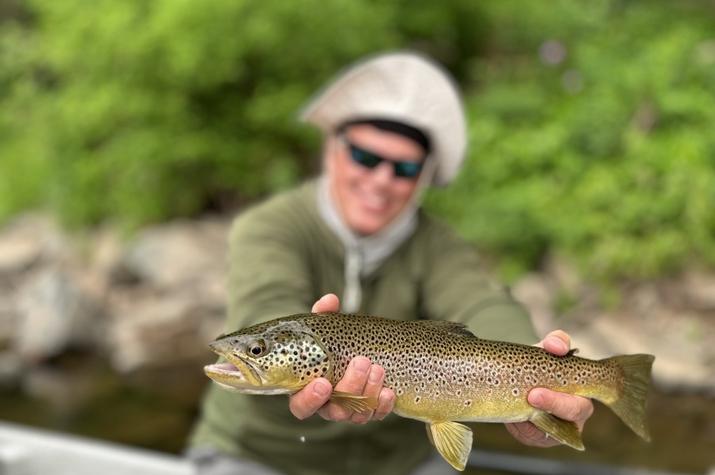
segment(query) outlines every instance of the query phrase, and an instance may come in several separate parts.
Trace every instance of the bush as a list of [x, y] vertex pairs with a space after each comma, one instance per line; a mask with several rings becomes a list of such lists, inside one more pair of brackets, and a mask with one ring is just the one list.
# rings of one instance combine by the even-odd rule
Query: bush
[[712, 4], [694, 1], [555, 1], [548, 4], [510, 0], [430, 2], [426, 0], [354, 0], [282, 2], [98, 0], [89, 8], [79, 0], [31, 0], [23, 13], [12, 1], [13, 19], [0, 20], [0, 221], [29, 206], [48, 206], [68, 224], [82, 227], [111, 219], [126, 227], [228, 207], [291, 185], [315, 170], [318, 135], [295, 121], [296, 110], [339, 68], [368, 53], [399, 47], [419, 48], [446, 64], [463, 84], [469, 109], [471, 150], [466, 169], [452, 188], [429, 194], [428, 207], [452, 221], [484, 251], [498, 258], [507, 278], [539, 265], [546, 254], [564, 254], [579, 261], [588, 274], [604, 277], [648, 277], [675, 270], [692, 261], [715, 263], [713, 203], [715, 176], [711, 162], [714, 150], [715, 32]]
[[[520, 18], [536, 19], [538, 26], [558, 18], [551, 28], [538, 32], [512, 25], [515, 36], [500, 40], [509, 47], [497, 62], [488, 57], [477, 64], [473, 73], [483, 87], [469, 98], [472, 146], [468, 166], [453, 189], [432, 194], [430, 205], [436, 211], [449, 216], [465, 234], [489, 252], [499, 254], [508, 277], [536, 267], [549, 252], [576, 258], [591, 277], [624, 277], [647, 278], [678, 269], [693, 261], [715, 264], [714, 230], [715, 176], [711, 158], [715, 155], [715, 107], [715, 42], [711, 7], [685, 3], [680, 6], [651, 2], [591, 2], [586, 9], [575, 9], [572, 2], [557, 3], [545, 18], [534, 3]], [[515, 13], [513, 1], [491, 9], [497, 23], [505, 11]], [[548, 62], [549, 47], [556, 61]]]
[[47, 204], [69, 225], [89, 225], [109, 218], [130, 226], [225, 206], [291, 185], [314, 169], [317, 136], [295, 122], [296, 112], [309, 96], [340, 67], [368, 53], [416, 42], [456, 66], [462, 56], [474, 53], [468, 48], [478, 31], [467, 23], [457, 30], [444, 23], [453, 38], [431, 33], [425, 20], [437, 13], [447, 22], [475, 9], [468, 0], [452, 2], [448, 8], [434, 7], [422, 0], [407, 10], [428, 15], [403, 15], [404, 1], [378, 2], [355, 0], [283, 2], [189, 1], [98, 0], [89, 8], [81, 0], [31, 0], [28, 30], [6, 22], [1, 32], [0, 59], [11, 67], [0, 73], [0, 83], [12, 86], [0, 99], [0, 106], [7, 113], [0, 125], [0, 137], [5, 138], [0, 167], [0, 219], [28, 205]]
[[[405, 43], [398, 2], [379, 4], [368, 1], [237, 2], [230, 0], [203, 2], [160, 0], [148, 3], [140, 0], [95, 2], [90, 9], [81, 1], [32, 0], [33, 31], [5, 25], [0, 55], [11, 67], [0, 79], [14, 89], [0, 98], [3, 109], [8, 112], [0, 126], [0, 133], [8, 145], [3, 151], [0, 186], [4, 204], [0, 217], [30, 204], [47, 203], [69, 224], [87, 225], [109, 218], [131, 225], [190, 214], [285, 187], [311, 171], [316, 139], [295, 122], [298, 107], [338, 68], [367, 53]], [[409, 33], [420, 39], [425, 32], [418, 28]], [[18, 184], [17, 174], [30, 178]]]

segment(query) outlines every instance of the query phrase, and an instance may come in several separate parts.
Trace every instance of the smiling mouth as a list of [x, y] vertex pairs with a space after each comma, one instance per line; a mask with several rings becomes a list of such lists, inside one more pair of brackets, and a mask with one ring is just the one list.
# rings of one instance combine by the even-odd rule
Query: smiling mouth
[[358, 193], [364, 207], [373, 212], [384, 212], [385, 209], [387, 209], [388, 205], [387, 199], [381, 196], [377, 196], [373, 194], [360, 190]]

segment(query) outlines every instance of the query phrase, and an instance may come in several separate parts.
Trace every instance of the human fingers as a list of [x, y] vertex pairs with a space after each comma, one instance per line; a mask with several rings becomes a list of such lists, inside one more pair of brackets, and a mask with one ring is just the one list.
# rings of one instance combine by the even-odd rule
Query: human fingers
[[562, 330], [555, 330], [546, 335], [542, 341], [536, 345], [543, 348], [550, 353], [561, 356], [567, 354], [570, 348], [571, 340], [569, 335]]
[[538, 428], [531, 422], [520, 422], [518, 423], [509, 423], [505, 424], [507, 430], [515, 439], [525, 445], [536, 447], [550, 447], [560, 445], [559, 442], [549, 436]]
[[[563, 419], [575, 422], [580, 431], [583, 427], [584, 423], [593, 411], [593, 407], [589, 399], [556, 392], [541, 388], [534, 388], [528, 393], [527, 400], [533, 406], [543, 410]], [[507, 429], [515, 439], [526, 445], [537, 447], [551, 447], [561, 444], [530, 422], [522, 422], [520, 423], [506, 424]]]
[[[367, 380], [362, 393], [363, 396], [376, 402], [378, 401], [383, 386], [384, 378], [384, 370], [380, 365], [372, 364], [369, 370]], [[354, 413], [351, 418], [351, 422], [359, 424], [363, 424], [372, 419], [375, 410], [373, 410], [361, 413]]]
[[312, 415], [325, 405], [329, 399], [332, 392], [332, 387], [329, 381], [324, 378], [317, 378], [301, 390], [290, 396], [289, 401], [289, 408], [292, 414], [297, 418], [302, 420]]
[[335, 312], [339, 311], [339, 298], [334, 294], [330, 293], [323, 296], [317, 301], [314, 304], [311, 311], [314, 313], [329, 312]]
[[575, 422], [581, 431], [586, 421], [593, 413], [594, 408], [591, 400], [586, 398], [569, 394], [553, 391], [543, 388], [534, 388], [529, 393], [527, 397], [529, 404], [536, 408], [543, 410], [559, 418], [566, 420]]
[[[368, 378], [368, 374], [372, 364], [368, 358], [359, 356], [352, 359], [340, 381], [335, 386], [334, 390], [355, 395], [362, 395]], [[354, 412], [333, 402], [329, 402], [317, 412], [325, 419], [336, 421], [345, 421], [351, 418]]]
[[378, 408], [374, 411], [373, 420], [381, 420], [385, 418], [393, 409], [395, 404], [396, 397], [394, 391], [391, 389], [383, 387], [380, 392], [378, 400]]

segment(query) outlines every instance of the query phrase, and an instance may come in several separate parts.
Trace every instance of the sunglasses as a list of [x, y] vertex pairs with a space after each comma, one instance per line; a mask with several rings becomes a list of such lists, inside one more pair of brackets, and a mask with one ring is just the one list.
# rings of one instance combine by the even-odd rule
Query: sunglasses
[[343, 136], [342, 140], [348, 148], [353, 162], [369, 169], [374, 169], [383, 162], [392, 164], [395, 176], [400, 178], [411, 179], [416, 179], [422, 171], [423, 166], [423, 162], [401, 161], [397, 160], [387, 159], [379, 155], [361, 148], [351, 143]]

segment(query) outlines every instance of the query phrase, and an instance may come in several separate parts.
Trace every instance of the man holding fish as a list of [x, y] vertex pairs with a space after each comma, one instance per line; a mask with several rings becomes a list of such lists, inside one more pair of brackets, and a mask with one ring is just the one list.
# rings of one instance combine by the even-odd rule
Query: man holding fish
[[[466, 124], [460, 96], [444, 69], [417, 54], [398, 52], [373, 57], [346, 70], [303, 111], [302, 119], [319, 127], [325, 133], [322, 176], [245, 211], [235, 221], [230, 238], [229, 314], [226, 329], [231, 331], [290, 314], [312, 311], [369, 314], [407, 321], [420, 319], [461, 323], [478, 337], [530, 344], [537, 340], [527, 314], [504, 290], [486, 278], [475, 251], [448, 228], [419, 209], [425, 188], [450, 184], [461, 168], [466, 148]], [[454, 473], [450, 466], [435, 456], [419, 422], [391, 415], [397, 398], [394, 390], [385, 386], [385, 368], [363, 356], [353, 358], [334, 387], [328, 379], [317, 376], [286, 399], [233, 394], [213, 386], [208, 390], [189, 451], [201, 474], [245, 473], [270, 474], [282, 473], [401, 474]], [[594, 411], [590, 399], [537, 387], [524, 395], [531, 406], [581, 427]], [[545, 447], [560, 444], [530, 422], [506, 423], [508, 431], [523, 444]], [[569, 353], [569, 336], [556, 330], [539, 343], [549, 354], [562, 355]], [[362, 396], [376, 403], [365, 411], [344, 402], [352, 396]]]

